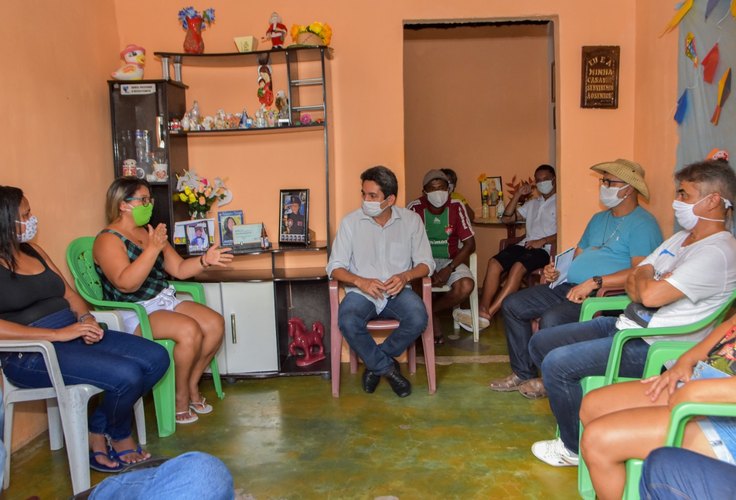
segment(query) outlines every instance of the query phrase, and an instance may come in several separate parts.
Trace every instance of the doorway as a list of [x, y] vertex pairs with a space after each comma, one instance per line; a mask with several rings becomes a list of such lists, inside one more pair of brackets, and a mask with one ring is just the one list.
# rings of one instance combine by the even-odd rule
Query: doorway
[[[546, 163], [556, 167], [557, 150], [554, 74], [554, 23], [550, 20], [520, 20], [515, 21], [404, 23], [404, 92], [406, 200], [412, 200], [421, 195], [421, 179], [428, 169], [450, 167], [458, 174], [457, 192], [465, 196], [479, 218], [481, 211], [479, 175], [502, 177], [504, 196], [508, 196], [507, 182], [530, 179], [538, 165]], [[480, 277], [484, 276], [487, 260], [497, 252], [500, 239], [507, 237], [505, 228], [475, 228]]]

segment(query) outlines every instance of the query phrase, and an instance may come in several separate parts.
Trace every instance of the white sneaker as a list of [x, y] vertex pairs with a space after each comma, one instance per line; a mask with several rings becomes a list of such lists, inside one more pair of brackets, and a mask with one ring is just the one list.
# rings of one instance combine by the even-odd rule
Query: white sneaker
[[561, 439], [559, 438], [552, 440], [538, 441], [532, 445], [531, 450], [534, 455], [543, 462], [556, 467], [577, 466], [579, 461], [578, 455], [567, 449]]
[[[469, 332], [473, 332], [473, 327], [472, 314], [470, 309], [462, 309], [458, 308], [453, 310], [453, 318], [456, 323], [465, 330]], [[479, 330], [485, 329], [490, 325], [490, 321], [487, 319], [479, 316]]]

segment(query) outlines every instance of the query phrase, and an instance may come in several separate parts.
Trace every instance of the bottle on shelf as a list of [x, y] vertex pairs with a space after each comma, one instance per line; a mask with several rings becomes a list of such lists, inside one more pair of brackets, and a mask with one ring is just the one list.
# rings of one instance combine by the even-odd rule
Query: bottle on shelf
[[137, 129], [135, 133], [136, 134], [135, 143], [137, 170], [137, 175], [139, 178], [143, 178], [152, 173], [151, 165], [150, 146], [150, 139], [148, 130]]

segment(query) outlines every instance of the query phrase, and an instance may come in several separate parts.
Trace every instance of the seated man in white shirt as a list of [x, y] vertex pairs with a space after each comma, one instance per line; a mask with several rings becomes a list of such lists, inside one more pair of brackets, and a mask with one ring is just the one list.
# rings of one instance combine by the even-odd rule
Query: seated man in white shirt
[[[417, 214], [407, 209], [395, 206], [398, 187], [396, 176], [386, 167], [376, 165], [361, 174], [363, 203], [361, 208], [345, 216], [336, 235], [327, 268], [330, 278], [346, 283], [346, 294], [339, 306], [338, 323], [341, 333], [350, 346], [365, 363], [366, 369], [362, 378], [363, 390], [368, 393], [374, 393], [382, 375], [386, 378], [395, 393], [401, 398], [411, 394], [411, 383], [401, 375], [396, 357], [403, 353], [421, 334], [427, 326], [428, 314], [420, 297], [408, 286], [410, 281], [430, 275], [436, 267], [422, 220]], [[367, 323], [375, 319], [399, 320], [400, 326], [390, 334], [382, 344], [377, 345], [367, 328]]]
[[[540, 196], [528, 200], [523, 206], [517, 206], [520, 198], [532, 194], [532, 186], [524, 182], [516, 191], [504, 212], [501, 222], [512, 223], [522, 219], [526, 224], [526, 236], [517, 244], [506, 248], [489, 259], [479, 304], [479, 328], [486, 328], [494, 316], [501, 308], [504, 298], [518, 290], [525, 275], [533, 270], [542, 268], [550, 262], [549, 245], [556, 243], [557, 232], [556, 215], [556, 180], [555, 171], [552, 166], [544, 164], [536, 168], [534, 175], [536, 188]], [[454, 314], [455, 319], [465, 330], [472, 331], [472, 317], [469, 310], [455, 309]], [[501, 278], [503, 273], [508, 273], [502, 288]]]

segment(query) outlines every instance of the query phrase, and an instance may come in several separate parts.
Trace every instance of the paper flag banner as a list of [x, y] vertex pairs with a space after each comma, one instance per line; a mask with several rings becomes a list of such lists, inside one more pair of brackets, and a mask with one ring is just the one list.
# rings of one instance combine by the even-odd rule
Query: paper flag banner
[[707, 20], [712, 11], [719, 2], [721, 0], [708, 0], [705, 13], [705, 19]]
[[702, 59], [703, 74], [703, 78], [706, 83], [712, 83], [719, 61], [719, 46], [717, 42], [706, 56]]
[[678, 100], [677, 107], [674, 117], [675, 121], [679, 124], [681, 124], [685, 117], [687, 111], [688, 105], [687, 89], [685, 89], [681, 96]]
[[687, 57], [693, 61], [695, 68], [698, 64], [698, 59], [695, 44], [695, 37], [692, 32], [688, 32], [686, 36], [685, 43], [685, 53]]
[[730, 93], [731, 81], [731, 68], [728, 68], [719, 81], [717, 105], [711, 119], [711, 123], [718, 125], [721, 110]]
[[[660, 37], [673, 30], [681, 21], [693, 6], [694, 0], [686, 0], [670, 21], [663, 32]], [[732, 1], [736, 4], [736, 0]], [[732, 10], [734, 6], [732, 3]]]

